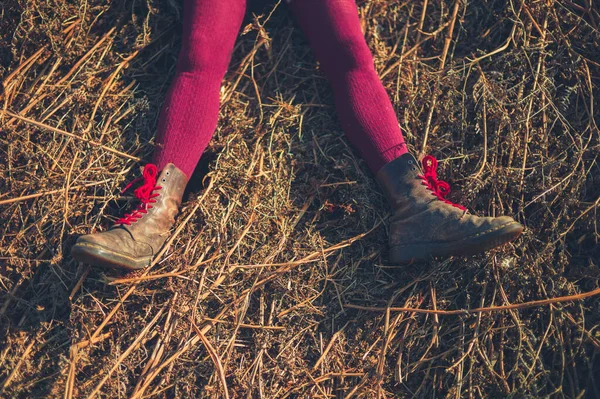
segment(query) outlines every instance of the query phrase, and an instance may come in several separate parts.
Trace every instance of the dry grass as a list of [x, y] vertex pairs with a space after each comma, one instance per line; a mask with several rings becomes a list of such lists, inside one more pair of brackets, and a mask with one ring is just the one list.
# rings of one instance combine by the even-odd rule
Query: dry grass
[[[3, 81], [0, 121], [0, 396], [8, 398], [165, 397], [296, 398], [355, 397], [600, 397], [600, 305], [597, 297], [517, 309], [443, 315], [389, 310], [396, 307], [447, 310], [502, 306], [592, 291], [599, 286], [600, 135], [599, 131], [600, 15], [591, 1], [426, 0], [398, 2], [371, 0], [359, 2], [366, 36], [412, 149], [429, 151], [441, 159], [442, 175], [454, 184], [453, 198], [481, 214], [512, 214], [528, 227], [517, 243], [484, 255], [401, 268], [389, 264], [385, 250], [387, 208], [369, 171], [346, 142], [336, 119], [331, 94], [300, 32], [293, 26], [284, 5], [262, 4], [248, 17], [222, 90], [222, 116], [217, 133], [194, 178], [169, 249], [154, 267], [137, 275], [107, 275], [72, 261], [68, 252], [77, 235], [106, 228], [129, 205], [118, 189], [137, 173], [139, 162], [152, 152], [157, 114], [171, 78], [179, 43], [180, 1], [6, 0], [0, 16], [0, 71]], [[357, 310], [347, 304], [388, 309]]]

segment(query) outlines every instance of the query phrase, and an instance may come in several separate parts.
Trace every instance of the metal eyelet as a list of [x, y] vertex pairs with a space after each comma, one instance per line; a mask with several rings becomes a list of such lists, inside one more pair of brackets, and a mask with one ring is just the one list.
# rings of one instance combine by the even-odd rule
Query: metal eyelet
[[412, 160], [408, 160], [408, 164], [412, 164], [414, 162]]
[[166, 182], [166, 179], [164, 178], [162, 178], [162, 182]]
[[169, 176], [170, 174], [170, 173], [168, 170], [166, 173], [166, 176]]

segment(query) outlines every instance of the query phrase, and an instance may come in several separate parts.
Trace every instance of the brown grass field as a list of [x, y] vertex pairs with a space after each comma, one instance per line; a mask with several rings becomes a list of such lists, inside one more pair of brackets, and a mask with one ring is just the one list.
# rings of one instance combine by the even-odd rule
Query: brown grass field
[[131, 205], [131, 194], [119, 192], [152, 154], [158, 112], [171, 79], [180, 42], [181, 2], [174, 0], [4, 0], [0, 20], [0, 398], [483, 398], [600, 398], [600, 129], [600, 8], [597, 0], [472, 0], [358, 1], [365, 34], [412, 151], [439, 157], [442, 177], [453, 185], [452, 199], [483, 215], [511, 214], [527, 228], [517, 242], [483, 255], [401, 267], [388, 263], [386, 243], [388, 208], [370, 172], [345, 139], [337, 120], [330, 91], [306, 42], [283, 3], [265, 1], [250, 6], [223, 88], [220, 125], [194, 176], [169, 246], [149, 270], [129, 275], [94, 269], [74, 261], [68, 253], [78, 235], [105, 229]]

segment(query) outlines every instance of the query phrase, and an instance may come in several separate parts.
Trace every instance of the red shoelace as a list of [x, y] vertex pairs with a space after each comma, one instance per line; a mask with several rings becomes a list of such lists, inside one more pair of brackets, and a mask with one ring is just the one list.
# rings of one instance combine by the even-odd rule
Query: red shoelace
[[162, 189], [162, 187], [156, 185], [157, 182], [158, 170], [156, 166], [152, 164], [147, 164], [143, 171], [142, 177], [136, 178], [121, 191], [124, 192], [139, 181], [144, 181], [141, 186], [134, 190], [134, 194], [141, 203], [132, 212], [117, 220], [116, 224], [121, 224], [130, 225], [135, 222], [145, 214], [153, 207], [149, 204], [156, 202], [155, 198], [161, 195], [153, 191]]
[[438, 160], [429, 154], [422, 159], [422, 164], [424, 175], [418, 175], [423, 180], [422, 184], [426, 186], [438, 199], [446, 203], [462, 210], [466, 210], [466, 208], [458, 204], [453, 203], [445, 198], [451, 191], [448, 183], [438, 179], [437, 172]]

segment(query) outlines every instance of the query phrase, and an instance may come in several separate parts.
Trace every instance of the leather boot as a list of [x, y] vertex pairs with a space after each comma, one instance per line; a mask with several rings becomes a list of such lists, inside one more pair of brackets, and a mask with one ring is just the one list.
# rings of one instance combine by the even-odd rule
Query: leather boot
[[389, 227], [390, 261], [394, 263], [406, 263], [427, 261], [437, 256], [469, 255], [483, 252], [516, 239], [523, 231], [523, 226], [507, 216], [497, 217], [480, 217], [469, 214], [466, 209], [445, 199], [450, 190], [449, 185], [445, 182], [437, 179], [437, 160], [431, 156], [423, 158], [422, 169], [414, 157], [407, 153], [388, 163], [377, 173], [377, 179], [393, 209], [393, 214], [390, 220]]
[[140, 269], [150, 265], [152, 259], [159, 251], [168, 237], [170, 230], [174, 223], [188, 179], [184, 173], [172, 164], [168, 164], [157, 178], [158, 171], [155, 165], [149, 164], [144, 167], [143, 177], [136, 179], [125, 188], [126, 189], [141, 179], [145, 183], [134, 191], [135, 195], [140, 201], [139, 206], [133, 211], [117, 221], [115, 225], [107, 231], [98, 233], [81, 236], [71, 250], [72, 255], [76, 260], [96, 266], [120, 268], [131, 270]]

